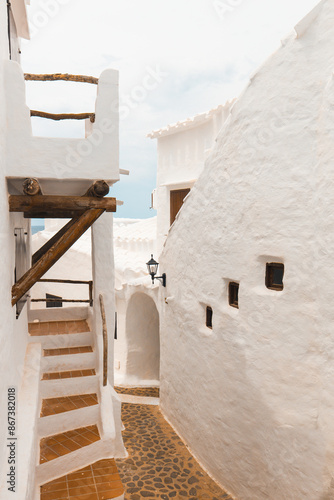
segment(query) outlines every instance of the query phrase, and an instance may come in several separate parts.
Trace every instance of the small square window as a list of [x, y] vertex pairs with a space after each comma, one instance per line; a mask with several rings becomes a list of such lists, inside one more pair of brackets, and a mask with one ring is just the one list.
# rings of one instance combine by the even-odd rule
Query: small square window
[[266, 268], [266, 284], [267, 288], [278, 291], [282, 291], [284, 287], [283, 283], [284, 271], [284, 264], [280, 263], [267, 263]]
[[238, 300], [239, 288], [239, 284], [234, 282], [230, 282], [229, 285], [229, 305], [232, 307], [239, 308]]
[[211, 329], [212, 329], [212, 325], [213, 311], [211, 307], [209, 306], [207, 306], [206, 311], [206, 326]]
[[49, 308], [63, 307], [62, 298], [62, 297], [46, 293], [46, 307]]

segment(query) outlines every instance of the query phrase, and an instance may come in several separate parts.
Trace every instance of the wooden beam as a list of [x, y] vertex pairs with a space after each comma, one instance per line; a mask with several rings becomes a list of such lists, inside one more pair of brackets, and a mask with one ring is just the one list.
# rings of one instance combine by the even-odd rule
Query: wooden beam
[[31, 196], [35, 196], [39, 194], [43, 194], [38, 180], [34, 178], [28, 178], [24, 180], [23, 185], [23, 190], [24, 194]]
[[84, 196], [85, 196], [105, 197], [108, 193], [109, 194], [110, 189], [109, 186], [106, 181], [102, 180], [98, 180], [100, 181], [95, 181], [85, 194]]
[[35, 265], [38, 260], [60, 239], [77, 221], [77, 218], [70, 220], [66, 225], [65, 225], [49, 240], [38, 250], [33, 254], [32, 259], [32, 265]]
[[58, 214], [64, 213], [65, 214], [70, 212], [79, 215], [84, 211], [91, 208], [98, 209], [102, 209], [108, 212], [116, 212], [116, 199], [111, 197], [105, 198], [100, 198], [88, 196], [78, 196], [38, 195], [31, 197], [32, 196], [16, 195], [9, 195], [9, 212], [22, 212], [32, 216], [43, 213]]
[[81, 75], [64, 74], [60, 73], [48, 74], [35, 74], [25, 73], [24, 76], [26, 81], [55, 81], [59, 80], [76, 82], [80, 82], [94, 84], [98, 84], [99, 79], [91, 76]]
[[12, 305], [14, 306], [30, 289], [66, 252], [85, 232], [104, 212], [104, 209], [90, 209], [80, 216], [74, 225], [67, 230], [54, 244], [19, 280], [12, 288]]
[[58, 121], [61, 120], [71, 119], [74, 120], [80, 120], [89, 119], [93, 124], [95, 121], [95, 113], [65, 113], [59, 114], [51, 113], [35, 110], [30, 110], [30, 115], [33, 117], [38, 117], [50, 119]]

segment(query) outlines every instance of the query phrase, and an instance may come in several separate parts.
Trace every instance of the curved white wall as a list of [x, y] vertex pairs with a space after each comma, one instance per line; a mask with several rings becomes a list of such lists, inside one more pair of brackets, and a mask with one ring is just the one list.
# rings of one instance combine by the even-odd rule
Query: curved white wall
[[[232, 109], [230, 118], [218, 138], [216, 147], [169, 234], [161, 259], [161, 272], [167, 272], [167, 303], [161, 300], [161, 400], [162, 410], [210, 473], [240, 500], [321, 500], [334, 498], [334, 364], [333, 309], [334, 287], [334, 173], [333, 169], [334, 147], [334, 50], [334, 0], [325, 0], [310, 25], [307, 19], [297, 38], [294, 34], [283, 42], [283, 46], [257, 73], [244, 93]], [[278, 292], [265, 287], [265, 263], [274, 261], [285, 262], [284, 291]], [[227, 285], [229, 281], [240, 281], [239, 310], [228, 305]], [[205, 305], [213, 307], [213, 330], [205, 326]]]

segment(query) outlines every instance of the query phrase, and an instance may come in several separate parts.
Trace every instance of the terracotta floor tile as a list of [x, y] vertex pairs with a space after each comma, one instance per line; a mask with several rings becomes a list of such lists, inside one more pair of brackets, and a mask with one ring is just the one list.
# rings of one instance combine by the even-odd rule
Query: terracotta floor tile
[[[60, 490], [59, 484], [67, 484], [68, 490], [68, 497], [64, 497], [69, 500], [107, 500], [116, 498], [124, 493], [124, 491], [117, 469], [116, 463], [114, 459], [106, 459], [95, 463], [78, 471], [71, 473], [57, 481], [62, 481], [62, 483], [56, 484], [54, 481], [41, 487], [41, 500], [45, 500], [43, 496], [47, 493], [53, 494]], [[98, 471], [109, 470], [116, 471], [109, 475], [101, 476], [92, 476]], [[103, 478], [103, 482], [98, 482], [95, 480]], [[54, 498], [49, 500], [55, 500]]]
[[41, 495], [41, 500], [65, 500], [69, 498], [67, 488], [66, 490], [60, 491], [51, 492], [43, 493]]
[[93, 476], [89, 477], [83, 477], [81, 478], [68, 480], [68, 488], [71, 489], [77, 487], [91, 486], [95, 484]]
[[98, 499], [99, 500], [110, 500], [114, 498], [116, 498], [124, 494], [124, 489], [122, 486], [122, 488], [114, 490], [111, 490], [107, 492], [99, 492]]
[[70, 500], [99, 500], [99, 498], [97, 494], [93, 493], [92, 494], [76, 496], [70, 497]]
[[93, 481], [93, 475], [91, 470], [86, 470], [84, 471], [80, 471], [72, 473], [67, 476], [69, 482], [73, 480], [88, 479], [92, 479]]
[[70, 497], [75, 496], [92, 494], [96, 494], [96, 489], [94, 483], [93, 485], [85, 486], [73, 487], [69, 487], [69, 491]]
[[114, 467], [105, 467], [107, 468], [103, 469], [105, 471], [105, 475], [96, 475], [94, 470], [94, 478], [96, 482], [96, 484], [112, 482], [113, 481], [119, 481], [120, 478], [118, 472], [117, 467], [113, 468]]
[[[91, 394], [82, 396], [78, 395], [65, 397], [45, 399], [42, 402], [42, 407], [40, 415], [42, 417], [58, 414], [73, 410], [95, 405], [98, 404], [97, 394]], [[87, 428], [87, 433], [96, 431], [95, 429]]]
[[121, 489], [122, 487], [122, 483], [119, 479], [118, 481], [112, 481], [100, 483], [96, 484], [97, 489], [99, 493], [102, 492], [111, 491], [117, 489]]
[[93, 350], [91, 346], [85, 346], [81, 347], [74, 347], [66, 348], [48, 349], [44, 349], [44, 353], [43, 353], [45, 357], [50, 356], [66, 355], [84, 353], [93, 352]]
[[67, 490], [67, 481], [62, 478], [62, 480], [56, 483], [49, 483], [41, 488], [41, 492], [44, 493], [51, 491], [62, 491]]
[[[84, 437], [82, 434], [86, 432], [88, 428], [82, 428], [74, 430], [75, 434], [73, 437], [73, 431], [71, 431], [42, 439], [40, 442], [40, 463], [44, 463], [53, 460], [59, 456], [63, 456], [75, 450], [86, 446], [94, 442]], [[100, 440], [100, 437], [96, 435], [94, 441]], [[95, 425], [97, 432], [99, 431]], [[56, 444], [53, 443], [56, 441]]]
[[106, 482], [106, 478], [107, 478], [116, 474], [117, 469], [116, 467], [116, 472], [114, 467], [107, 467], [107, 466], [101, 469], [95, 469], [94, 471], [94, 475], [96, 482]]
[[77, 333], [89, 332], [90, 329], [86, 320], [76, 320], [74, 321], [58, 321], [46, 322], [30, 323], [28, 328], [29, 334], [33, 336], [46, 335], [55, 335]]

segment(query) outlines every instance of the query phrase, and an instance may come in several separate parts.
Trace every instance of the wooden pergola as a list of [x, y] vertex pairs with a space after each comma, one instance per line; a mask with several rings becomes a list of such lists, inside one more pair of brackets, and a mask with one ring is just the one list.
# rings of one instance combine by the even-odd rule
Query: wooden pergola
[[68, 218], [72, 219], [32, 256], [32, 267], [12, 286], [12, 305], [14, 306], [30, 289], [72, 246], [99, 217], [105, 212], [116, 212], [116, 198], [104, 198], [109, 192], [109, 185], [104, 181], [96, 181], [83, 196], [57, 196], [43, 195], [38, 179], [26, 179], [23, 184], [24, 195], [9, 195], [9, 212], [22, 212], [25, 218]]

